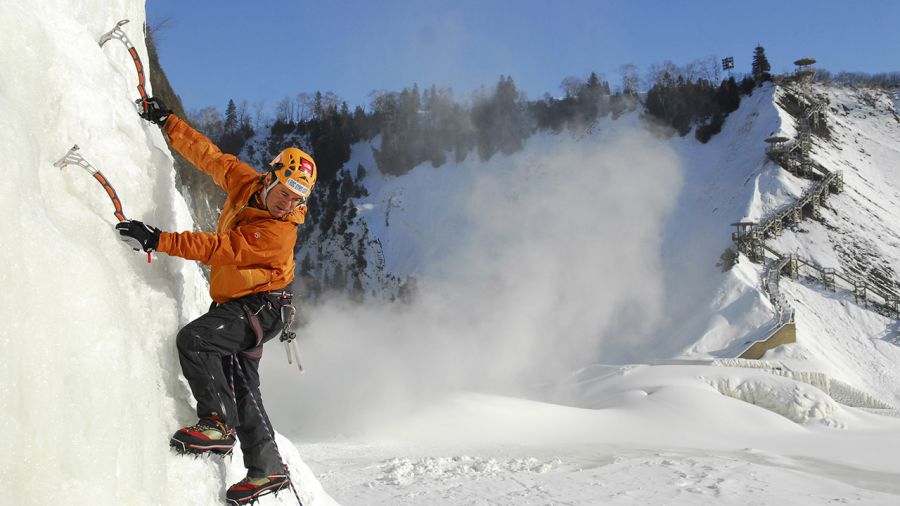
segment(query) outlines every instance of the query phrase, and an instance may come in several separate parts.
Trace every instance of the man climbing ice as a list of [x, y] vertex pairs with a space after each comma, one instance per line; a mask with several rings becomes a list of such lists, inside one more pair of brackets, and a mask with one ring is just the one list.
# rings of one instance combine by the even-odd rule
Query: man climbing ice
[[261, 401], [258, 369], [264, 343], [283, 329], [282, 307], [292, 305], [291, 285], [295, 266], [293, 255], [298, 225], [304, 222], [307, 200], [316, 181], [317, 167], [308, 154], [295, 147], [286, 148], [273, 160], [269, 172], [261, 174], [232, 155], [224, 154], [208, 139], [172, 113], [160, 99], [151, 98], [142, 117], [160, 126], [167, 135], [171, 146], [197, 167], [211, 176], [227, 195], [215, 232], [165, 232], [136, 220], [122, 221], [116, 227], [123, 240], [137, 250], [156, 251], [210, 265], [210, 292], [213, 302], [209, 311], [180, 330], [177, 336], [177, 345], [182, 371], [197, 402], [198, 423], [179, 429], [171, 438], [170, 445], [181, 453], [229, 454], [238, 437], [248, 473], [245, 479], [229, 487], [225, 496], [232, 505], [255, 501], [261, 495], [279, 491], [290, 485], [290, 478], [272, 437], [271, 426]]

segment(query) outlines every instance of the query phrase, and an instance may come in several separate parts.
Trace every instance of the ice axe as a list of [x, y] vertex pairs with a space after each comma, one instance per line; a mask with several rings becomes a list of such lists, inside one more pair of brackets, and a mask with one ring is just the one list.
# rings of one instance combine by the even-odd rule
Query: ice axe
[[128, 18], [119, 21], [113, 29], [107, 32], [100, 37], [99, 42], [100, 47], [110, 40], [115, 39], [123, 43], [126, 47], [135, 65], [138, 76], [138, 83], [137, 87], [140, 97], [136, 102], [141, 106], [143, 112], [147, 113], [148, 107], [148, 96], [144, 86], [145, 84], [145, 79], [142, 62], [134, 46], [121, 27], [129, 22]]
[[[66, 154], [56, 162], [53, 165], [61, 170], [70, 165], [77, 165], [87, 171], [103, 188], [114, 205], [114, 214], [117, 220], [122, 221], [128, 220], [124, 214], [122, 205], [117, 193], [108, 180], [100, 171], [86, 160], [79, 152], [79, 147], [77, 144], [68, 150]], [[152, 261], [148, 251], [148, 264]]]

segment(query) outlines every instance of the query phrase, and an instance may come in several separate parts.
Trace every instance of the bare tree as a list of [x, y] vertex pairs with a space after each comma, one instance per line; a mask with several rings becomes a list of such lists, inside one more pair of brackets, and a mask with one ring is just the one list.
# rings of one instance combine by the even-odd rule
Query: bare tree
[[634, 64], [624, 64], [619, 67], [619, 73], [622, 78], [622, 92], [626, 94], [633, 95], [637, 94], [638, 85], [640, 81], [637, 68]]
[[238, 107], [237, 112], [238, 125], [242, 128], [251, 124], [250, 120], [249, 111], [249, 104], [247, 99], [243, 99]]
[[721, 81], [721, 68], [719, 58], [715, 55], [710, 55], [699, 61], [702, 68], [702, 77], [717, 86]]
[[259, 129], [262, 123], [263, 114], [265, 106], [265, 101], [266, 100], [263, 99], [252, 102], [253, 113], [254, 125], [254, 129]]
[[161, 40], [160, 34], [176, 24], [172, 16], [165, 16], [155, 19], [151, 24], [147, 26], [147, 30], [152, 39], [156, 41]]
[[566, 97], [575, 97], [583, 87], [584, 87], [585, 83], [584, 79], [574, 76], [570, 76], [563, 79], [559, 87], [564, 91]]
[[326, 92], [322, 94], [321, 100], [322, 110], [327, 111], [331, 109], [337, 110], [340, 104], [340, 99], [335, 93], [330, 91], [326, 91]]
[[276, 120], [285, 123], [292, 121], [293, 107], [292, 101], [289, 97], [285, 97], [280, 100], [276, 106], [275, 114]]
[[832, 72], [826, 69], [818, 68], [814, 77], [816, 81], [828, 83], [832, 81]]
[[[663, 78], [664, 72], [662, 65], [658, 63], [653, 63], [647, 68], [646, 74], [645, 81], [648, 87], [652, 87], [654, 85], [661, 82]], [[624, 81], [624, 75], [623, 78]]]
[[647, 72], [646, 83], [648, 88], [658, 83], [664, 86], [670, 86], [679, 76], [683, 76], [683, 70], [668, 59], [659, 64], [651, 64]]
[[297, 106], [299, 119], [302, 121], [308, 120], [312, 111], [314, 99], [309, 93], [302, 92], [297, 94], [295, 98]]
[[222, 116], [216, 107], [211, 106], [198, 110], [191, 111], [188, 115], [191, 124], [195, 126], [202, 133], [214, 140], [218, 140], [224, 134], [224, 121]]
[[699, 60], [695, 60], [690, 62], [683, 67], [680, 68], [680, 76], [684, 78], [685, 81], [690, 82], [695, 82], [702, 78], [702, 62]]

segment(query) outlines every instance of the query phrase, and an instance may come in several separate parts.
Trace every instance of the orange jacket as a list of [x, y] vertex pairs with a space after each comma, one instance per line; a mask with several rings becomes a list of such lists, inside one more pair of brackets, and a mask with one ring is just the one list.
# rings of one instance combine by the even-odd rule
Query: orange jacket
[[262, 175], [232, 155], [224, 154], [208, 139], [175, 115], [170, 115], [165, 125], [171, 146], [197, 167], [211, 176], [217, 184], [226, 191], [227, 197], [219, 218], [216, 232], [161, 232], [157, 250], [167, 254], [201, 262], [211, 266], [210, 283], [210, 294], [213, 300], [219, 303], [253, 293], [283, 289], [293, 281], [295, 265], [293, 251], [297, 236], [297, 226], [304, 221], [307, 209], [305, 204], [282, 219], [274, 218], [269, 212], [248, 206], [249, 199], [262, 187]]

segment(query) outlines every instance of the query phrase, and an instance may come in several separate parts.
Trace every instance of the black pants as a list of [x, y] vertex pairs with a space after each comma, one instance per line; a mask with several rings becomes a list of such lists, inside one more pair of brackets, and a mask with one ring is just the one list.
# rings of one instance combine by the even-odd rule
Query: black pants
[[[251, 294], [213, 307], [205, 314], [182, 328], [177, 337], [177, 346], [182, 370], [197, 401], [197, 413], [199, 417], [218, 416], [229, 426], [236, 429], [248, 474], [254, 477], [266, 476], [280, 470], [281, 463], [267, 428], [268, 420], [259, 391], [259, 363], [263, 347], [251, 325], [249, 313], [256, 315], [260, 322], [264, 341], [275, 336], [281, 327], [280, 308], [267, 294]], [[233, 367], [233, 359], [239, 361], [240, 371]], [[251, 398], [251, 391], [258, 405], [258, 411]]]

